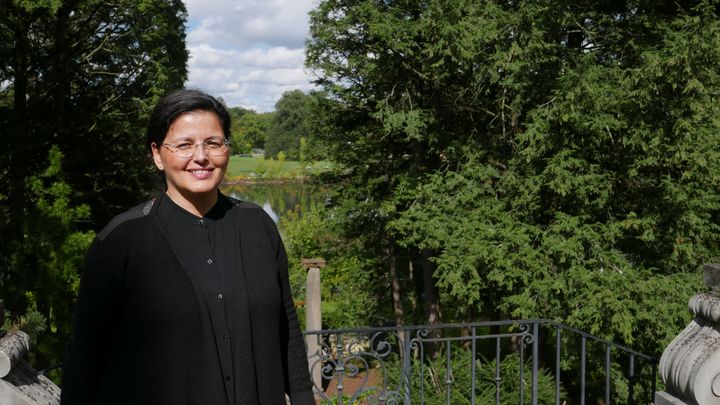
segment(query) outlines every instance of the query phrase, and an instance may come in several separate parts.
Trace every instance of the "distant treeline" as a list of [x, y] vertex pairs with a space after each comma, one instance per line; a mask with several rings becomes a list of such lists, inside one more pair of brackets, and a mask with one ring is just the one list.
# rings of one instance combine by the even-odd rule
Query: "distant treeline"
[[318, 95], [313, 93], [306, 94], [300, 90], [292, 90], [284, 93], [275, 106], [275, 111], [262, 113], [240, 107], [233, 107], [229, 108], [233, 121], [232, 131], [233, 153], [238, 154], [244, 154], [251, 153], [253, 149], [262, 149], [266, 158], [277, 158], [282, 151], [287, 159], [305, 161], [322, 159], [323, 149], [319, 143], [316, 135], [320, 130], [321, 121], [318, 112]]

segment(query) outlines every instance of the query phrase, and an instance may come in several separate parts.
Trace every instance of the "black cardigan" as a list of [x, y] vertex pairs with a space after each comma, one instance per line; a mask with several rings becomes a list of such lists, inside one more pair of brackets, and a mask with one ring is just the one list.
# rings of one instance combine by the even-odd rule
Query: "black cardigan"
[[[75, 315], [74, 332], [63, 367], [62, 405], [97, 404], [164, 404], [204, 405], [227, 404], [210, 318], [198, 293], [176, 258], [157, 221], [157, 204], [141, 204], [113, 219], [98, 235], [88, 253], [82, 275]], [[294, 405], [314, 405], [305, 348], [289, 287], [286, 254], [275, 224], [261, 208], [254, 204], [234, 201], [233, 211], [240, 235], [239, 272], [244, 273], [249, 304], [253, 355], [256, 372], [259, 405], [284, 405], [286, 392]]]

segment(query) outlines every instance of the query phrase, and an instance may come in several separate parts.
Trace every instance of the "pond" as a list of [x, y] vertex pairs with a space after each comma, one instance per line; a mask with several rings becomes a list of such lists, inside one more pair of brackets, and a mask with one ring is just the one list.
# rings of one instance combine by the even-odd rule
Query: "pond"
[[323, 206], [329, 194], [327, 188], [316, 184], [292, 182], [283, 182], [281, 183], [260, 183], [221, 185], [221, 191], [228, 196], [260, 205], [273, 219], [277, 223], [279, 219], [291, 211], [307, 212], [318, 206]]

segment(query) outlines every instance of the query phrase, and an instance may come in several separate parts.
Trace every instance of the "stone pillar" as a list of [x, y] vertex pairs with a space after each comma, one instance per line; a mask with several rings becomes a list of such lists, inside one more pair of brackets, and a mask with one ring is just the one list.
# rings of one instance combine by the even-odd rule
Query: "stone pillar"
[[659, 366], [660, 377], [666, 386], [666, 391], [655, 393], [655, 405], [710, 404], [720, 404], [720, 264], [709, 264], [704, 266], [704, 281], [711, 291], [696, 295], [689, 300], [689, 308], [696, 318], [669, 344], [663, 353]]
[[[318, 258], [313, 259], [302, 259], [302, 265], [307, 270], [305, 311], [306, 317], [306, 330], [322, 330], [320, 269], [326, 266], [325, 260]], [[321, 371], [322, 365], [320, 353], [321, 348], [316, 334], [306, 336], [308, 360], [311, 377], [317, 390], [322, 390], [322, 378]]]

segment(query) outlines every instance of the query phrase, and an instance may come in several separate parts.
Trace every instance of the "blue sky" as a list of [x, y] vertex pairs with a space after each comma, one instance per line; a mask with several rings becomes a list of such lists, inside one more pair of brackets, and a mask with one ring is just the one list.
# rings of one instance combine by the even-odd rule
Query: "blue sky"
[[304, 67], [304, 43], [308, 30], [308, 12], [317, 5], [317, 0], [184, 0], [188, 10], [187, 45], [190, 54], [188, 87], [197, 88], [224, 99], [228, 106], [240, 106], [262, 112], [271, 111], [283, 92], [296, 89], [311, 90], [311, 75]]

